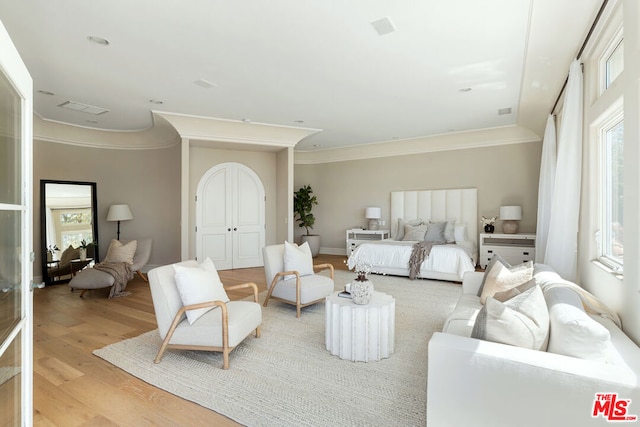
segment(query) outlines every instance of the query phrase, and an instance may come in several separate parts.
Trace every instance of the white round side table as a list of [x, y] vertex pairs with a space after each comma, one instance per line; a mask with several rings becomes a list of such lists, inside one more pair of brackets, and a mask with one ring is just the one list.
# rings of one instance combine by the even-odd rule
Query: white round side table
[[325, 340], [327, 349], [331, 354], [347, 360], [368, 362], [388, 358], [394, 351], [395, 317], [395, 300], [392, 296], [379, 292], [374, 292], [368, 305], [357, 305], [349, 298], [340, 297], [337, 292], [326, 297], [326, 306], [325, 310], [326, 320]]

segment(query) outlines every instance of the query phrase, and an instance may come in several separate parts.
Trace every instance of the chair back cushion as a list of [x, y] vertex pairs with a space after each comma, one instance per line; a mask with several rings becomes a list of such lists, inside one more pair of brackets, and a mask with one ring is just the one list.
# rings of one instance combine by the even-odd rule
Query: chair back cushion
[[132, 271], [137, 271], [142, 269], [146, 265], [149, 260], [152, 248], [152, 238], [142, 238], [137, 240], [137, 248], [133, 258]]
[[284, 268], [284, 244], [280, 244], [276, 245], [270, 245], [263, 248], [263, 255], [266, 284], [268, 290], [274, 277], [277, 273], [285, 271]]
[[[186, 306], [205, 302], [216, 301], [228, 302], [229, 299], [213, 263], [210, 258], [206, 258], [201, 264], [196, 267], [190, 267], [174, 265], [176, 283], [183, 305]], [[199, 318], [207, 312], [217, 307], [213, 306], [204, 308], [188, 310], [186, 312], [188, 321], [191, 325]]]
[[[308, 243], [306, 242], [299, 246], [285, 241], [284, 246], [284, 267], [285, 271], [297, 271], [300, 276], [306, 276], [314, 274], [312, 253]], [[284, 280], [295, 278], [295, 275], [285, 276]]]
[[189, 267], [196, 267], [200, 264], [194, 260], [189, 260], [180, 263], [154, 268], [148, 272], [149, 283], [157, 322], [161, 338], [164, 339], [176, 314], [183, 304], [175, 282], [175, 270], [174, 265]]

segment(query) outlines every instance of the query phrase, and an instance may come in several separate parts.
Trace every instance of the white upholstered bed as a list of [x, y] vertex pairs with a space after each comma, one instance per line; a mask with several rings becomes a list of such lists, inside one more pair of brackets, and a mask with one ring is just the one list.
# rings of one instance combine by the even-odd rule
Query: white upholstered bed
[[418, 277], [423, 278], [461, 282], [465, 272], [474, 271], [477, 259], [478, 220], [477, 211], [477, 189], [462, 189], [409, 191], [391, 192], [391, 210], [390, 231], [391, 239], [360, 244], [352, 253], [348, 260], [348, 268], [354, 268], [357, 262], [369, 265], [372, 273], [409, 276], [409, 261], [415, 241], [394, 240], [398, 235], [399, 220], [408, 221], [419, 219], [424, 223], [434, 222], [455, 221], [455, 226], [456, 244], [436, 245], [431, 248], [431, 254], [421, 263]]

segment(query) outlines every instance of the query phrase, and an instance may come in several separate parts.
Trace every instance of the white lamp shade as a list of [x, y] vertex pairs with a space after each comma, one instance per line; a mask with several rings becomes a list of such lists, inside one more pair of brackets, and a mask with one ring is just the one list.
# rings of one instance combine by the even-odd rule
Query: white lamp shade
[[368, 219], [380, 219], [381, 217], [381, 208], [379, 207], [367, 207], [365, 213], [365, 218]]
[[107, 221], [117, 221], [132, 220], [133, 216], [129, 207], [127, 204], [122, 204], [118, 205], [111, 205], [109, 209], [107, 217]]
[[499, 218], [502, 220], [522, 220], [522, 211], [521, 206], [501, 206], [500, 209]]

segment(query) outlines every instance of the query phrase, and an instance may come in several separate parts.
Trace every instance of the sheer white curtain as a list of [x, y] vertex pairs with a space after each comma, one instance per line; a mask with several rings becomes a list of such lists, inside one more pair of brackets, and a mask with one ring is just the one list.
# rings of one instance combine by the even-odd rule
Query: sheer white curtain
[[536, 256], [536, 262], [540, 263], [544, 263], [551, 215], [551, 209], [556, 171], [557, 153], [555, 120], [554, 116], [550, 114], [547, 121], [543, 141], [539, 182], [537, 221]]
[[571, 281], [576, 279], [577, 271], [577, 245], [580, 197], [582, 153], [583, 101], [583, 79], [581, 65], [577, 59], [571, 65], [566, 90], [561, 122], [559, 128], [557, 162], [548, 233], [544, 262], [552, 267], [564, 278]]

